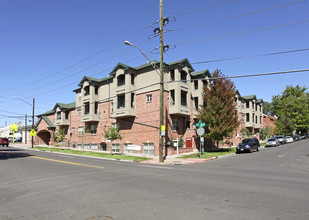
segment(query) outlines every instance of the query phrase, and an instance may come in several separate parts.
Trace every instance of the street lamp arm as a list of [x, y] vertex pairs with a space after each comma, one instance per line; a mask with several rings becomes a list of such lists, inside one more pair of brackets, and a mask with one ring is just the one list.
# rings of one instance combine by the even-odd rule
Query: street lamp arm
[[125, 41], [124, 43], [129, 46], [132, 46], [138, 49], [146, 59], [151, 64], [154, 69], [159, 75], [160, 77], [161, 75], [161, 74], [158, 70], [157, 66], [155, 64], [146, 54], [142, 49], [137, 46], [133, 44], [128, 41]]
[[22, 99], [14, 96], [13, 98], [16, 99], [18, 99], [29, 105], [33, 107], [33, 105]]

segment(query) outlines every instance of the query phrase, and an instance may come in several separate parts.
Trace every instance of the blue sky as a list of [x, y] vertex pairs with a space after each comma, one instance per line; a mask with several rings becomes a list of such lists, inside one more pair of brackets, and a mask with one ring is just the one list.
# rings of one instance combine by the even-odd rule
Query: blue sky
[[[0, 57], [1, 84], [0, 89], [0, 126], [8, 125], [18, 120], [6, 116], [32, 115], [32, 107], [12, 96], [16, 96], [32, 104], [32, 98], [36, 98], [35, 115], [52, 109], [57, 102], [68, 103], [75, 101], [75, 93], [71, 91], [75, 89], [84, 75], [100, 78], [106, 77], [119, 61], [132, 66], [138, 66], [145, 63], [145, 59], [136, 48], [126, 46], [123, 42], [127, 40], [141, 47], [152, 60], [159, 60], [159, 55], [152, 49], [159, 47], [159, 37], [153, 37], [153, 29], [150, 25], [159, 20], [159, 0], [104, 1], [100, 0], [46, 0], [42, 1], [36, 0], [0, 0]], [[179, 0], [163, 0], [163, 15], [170, 18], [170, 23], [166, 25], [165, 30], [175, 30], [164, 33], [164, 43], [174, 46], [164, 54], [164, 61], [168, 63], [185, 58], [189, 59], [196, 71], [207, 69], [211, 72], [220, 68], [224, 74], [230, 76], [272, 72], [305, 69], [309, 68], [309, 50], [271, 56], [264, 56], [198, 64], [194, 63], [219, 59], [250, 56], [309, 48], [309, 2], [293, 0], [261, 0], [257, 1], [239, 0], [193, 0], [189, 1]], [[297, 85], [309, 87], [309, 72], [299, 72], [301, 73], [232, 79], [241, 95], [254, 95], [266, 101], [271, 101], [272, 96], [280, 94], [287, 85]], [[222, 21], [210, 22], [287, 4], [299, 2], [291, 5]], [[288, 24], [295, 24], [243, 34], [239, 33]], [[189, 28], [184, 28], [207, 22], [207, 24]], [[235, 34], [227, 37], [221, 36]]]

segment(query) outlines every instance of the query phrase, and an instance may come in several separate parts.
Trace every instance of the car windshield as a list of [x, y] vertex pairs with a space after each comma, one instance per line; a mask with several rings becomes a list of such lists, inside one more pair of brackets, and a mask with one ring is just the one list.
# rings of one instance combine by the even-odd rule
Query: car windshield
[[242, 142], [243, 144], [250, 143], [253, 141], [250, 139], [244, 139]]
[[268, 141], [276, 141], [278, 139], [274, 138], [270, 138], [272, 139], [268, 139]]
[[283, 136], [275, 136], [278, 138], [283, 138]]
[[288, 138], [292, 138], [289, 136], [285, 137]]

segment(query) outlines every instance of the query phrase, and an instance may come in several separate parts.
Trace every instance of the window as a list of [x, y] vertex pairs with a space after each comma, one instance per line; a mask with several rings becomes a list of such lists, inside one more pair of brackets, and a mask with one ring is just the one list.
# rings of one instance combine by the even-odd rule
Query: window
[[194, 81], [194, 89], [197, 90], [198, 90], [198, 81], [196, 81], [198, 80]]
[[187, 73], [185, 71], [181, 71], [181, 80], [183, 83], [187, 83], [187, 80], [186, 82], [187, 78]]
[[203, 82], [203, 87], [207, 86], [208, 82], [205, 80], [201, 81]]
[[181, 130], [178, 128], [180, 128], [179, 121], [180, 120], [173, 119], [172, 122], [172, 130], [177, 131]]
[[75, 127], [72, 127], [71, 133], [74, 134], [75, 132]]
[[83, 105], [85, 105], [84, 108], [84, 115], [88, 115], [90, 110], [89, 102], [87, 102]]
[[170, 105], [175, 105], [175, 90], [170, 90]]
[[83, 136], [84, 132], [84, 127], [79, 127], [78, 130], [78, 136]]
[[174, 69], [170, 71], [171, 73], [170, 72], [171, 76], [171, 81], [175, 81], [175, 70]]
[[118, 95], [117, 98], [117, 106], [118, 110], [120, 108], [125, 108], [125, 94], [121, 94], [123, 95]]
[[112, 144], [111, 148], [112, 146], [112, 152], [120, 153], [119, 152], [119, 144]]
[[152, 94], [148, 94], [150, 95], [146, 95], [146, 102], [148, 103], [152, 102]]
[[132, 145], [132, 143], [125, 143], [124, 146], [124, 152], [127, 153], [133, 153], [133, 150], [128, 150], [128, 145]]
[[61, 118], [61, 112], [57, 112], [57, 120], [60, 120]]
[[135, 74], [131, 74], [131, 85], [134, 85], [135, 83]]
[[95, 105], [94, 110], [94, 114], [98, 114], [98, 104], [100, 103], [96, 102], [93, 104]]
[[96, 85], [95, 88], [95, 95], [98, 95], [99, 86]]
[[248, 109], [250, 104], [248, 100], [246, 103], [246, 108]]
[[90, 86], [86, 86], [84, 89], [84, 96], [88, 96], [89, 94], [89, 90], [90, 92], [89, 87]]
[[81, 101], [81, 93], [78, 93], [78, 100]]
[[125, 85], [125, 75], [123, 74], [121, 75], [119, 75], [117, 79], [117, 86], [120, 86]]
[[185, 91], [181, 91], [181, 105], [183, 106], [187, 106], [187, 92]]
[[154, 155], [155, 152], [154, 151], [155, 148], [153, 143], [144, 143], [144, 154], [150, 155]]
[[69, 111], [65, 112], [65, 119], [68, 120], [69, 118], [69, 112], [67, 112]]
[[97, 125], [99, 124], [95, 123], [92, 122], [93, 123], [89, 122], [91, 123], [86, 123], [86, 133], [89, 133], [93, 135], [97, 134]]
[[133, 109], [134, 105], [134, 100], [135, 94], [133, 93], [131, 93], [131, 106]]
[[246, 122], [249, 122], [250, 120], [250, 113], [246, 113]]
[[113, 102], [111, 102], [111, 111], [113, 114]]
[[190, 128], [191, 121], [190, 123], [190, 121], [186, 121], [186, 128]]
[[199, 107], [198, 98], [199, 97], [194, 97], [194, 106], [196, 111], [197, 111]]
[[241, 118], [241, 122], [245, 122], [245, 115], [242, 115]]
[[81, 115], [81, 109], [78, 109], [77, 111], [77, 115]]

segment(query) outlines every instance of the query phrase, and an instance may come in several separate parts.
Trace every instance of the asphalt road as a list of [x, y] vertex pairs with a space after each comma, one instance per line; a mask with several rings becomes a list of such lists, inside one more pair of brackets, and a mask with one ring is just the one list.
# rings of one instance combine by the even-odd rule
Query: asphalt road
[[301, 141], [273, 148], [269, 148], [250, 154], [242, 154], [198, 164], [169, 166], [163, 165], [148, 165], [131, 162], [126, 162], [88, 158], [12, 148], [0, 147], [0, 220], [17, 219], [54, 219], [76, 219], [80, 220], [91, 219], [125, 220], [200, 219], [268, 219], [309, 220], [309, 139]]

